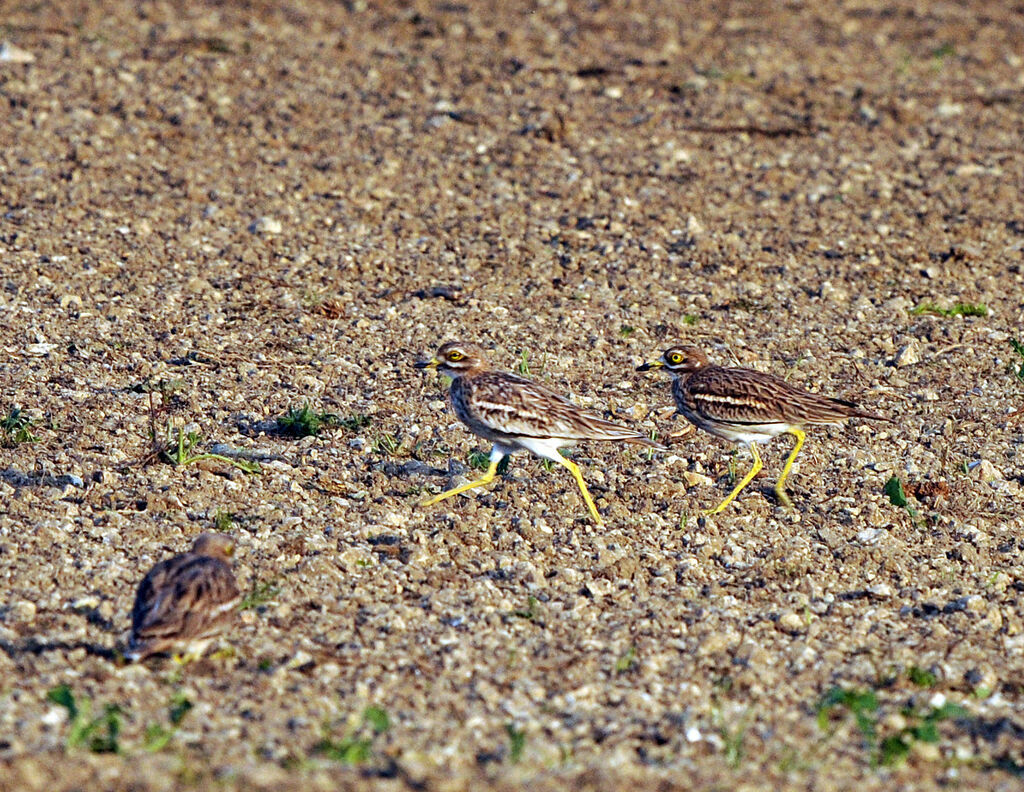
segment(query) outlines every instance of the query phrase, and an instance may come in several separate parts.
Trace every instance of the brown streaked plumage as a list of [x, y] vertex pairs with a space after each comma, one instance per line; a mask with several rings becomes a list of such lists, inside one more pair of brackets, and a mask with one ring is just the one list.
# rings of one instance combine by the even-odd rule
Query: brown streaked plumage
[[228, 535], [205, 533], [198, 536], [189, 551], [158, 563], [148, 573], [139, 585], [132, 613], [132, 628], [127, 655], [129, 660], [141, 660], [150, 655], [185, 648], [185, 657], [196, 658], [202, 655], [208, 643], [234, 619], [241, 596], [229, 561], [235, 544]]
[[582, 440], [612, 440], [663, 448], [639, 432], [616, 424], [591, 411], [581, 408], [547, 387], [521, 376], [489, 369], [483, 352], [476, 344], [449, 342], [441, 346], [434, 360], [415, 364], [420, 368], [436, 368], [453, 379], [449, 395], [454, 412], [471, 432], [493, 443], [488, 471], [480, 479], [442, 493], [421, 504], [427, 506], [451, 496], [488, 483], [494, 478], [498, 464], [504, 456], [525, 449], [568, 468], [576, 480], [586, 503], [596, 523], [601, 524], [601, 520], [577, 465], [559, 455], [558, 449]]
[[862, 410], [854, 403], [804, 391], [772, 375], [744, 368], [729, 368], [711, 364], [703, 351], [696, 346], [677, 346], [667, 349], [657, 361], [639, 366], [638, 371], [664, 367], [673, 377], [672, 392], [679, 411], [695, 426], [723, 439], [749, 447], [754, 461], [752, 469], [720, 505], [704, 514], [718, 513], [732, 501], [762, 467], [755, 445], [783, 433], [794, 434], [796, 442], [775, 488], [779, 500], [785, 505], [792, 505], [782, 486], [805, 439], [802, 427], [812, 425], [840, 425], [848, 418], [859, 417], [877, 420], [888, 420]]

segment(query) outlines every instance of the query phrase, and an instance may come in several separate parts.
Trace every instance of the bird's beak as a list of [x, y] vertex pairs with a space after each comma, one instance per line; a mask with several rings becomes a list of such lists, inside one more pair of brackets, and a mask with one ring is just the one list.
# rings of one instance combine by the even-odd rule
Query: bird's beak
[[441, 365], [441, 361], [436, 358], [432, 358], [431, 360], [426, 362], [420, 361], [415, 363], [413, 367], [420, 369], [437, 369]]
[[643, 364], [635, 369], [638, 371], [646, 371], [663, 367], [665, 364], [659, 360], [648, 362]]

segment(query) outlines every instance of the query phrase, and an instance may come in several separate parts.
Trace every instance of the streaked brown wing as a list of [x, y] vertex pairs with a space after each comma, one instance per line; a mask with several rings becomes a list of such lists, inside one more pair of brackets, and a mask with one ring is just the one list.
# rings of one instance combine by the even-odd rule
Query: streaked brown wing
[[135, 642], [170, 640], [185, 640], [200, 637], [232, 615], [233, 607], [240, 597], [234, 575], [229, 565], [222, 560], [205, 556], [186, 554], [158, 564], [140, 584], [132, 614], [132, 635]]
[[760, 425], [772, 423], [807, 424], [834, 423], [853, 416], [864, 415], [854, 404], [833, 399], [799, 389], [772, 375], [747, 369], [733, 369], [718, 367], [711, 367], [695, 373], [686, 383], [684, 399], [691, 408], [713, 421], [738, 425]]
[[465, 407], [475, 419], [496, 431], [515, 436], [543, 438], [618, 440], [651, 443], [648, 439], [634, 430], [610, 422], [593, 412], [580, 407], [549, 388], [520, 376], [495, 372], [487, 372], [471, 378], [463, 386]]

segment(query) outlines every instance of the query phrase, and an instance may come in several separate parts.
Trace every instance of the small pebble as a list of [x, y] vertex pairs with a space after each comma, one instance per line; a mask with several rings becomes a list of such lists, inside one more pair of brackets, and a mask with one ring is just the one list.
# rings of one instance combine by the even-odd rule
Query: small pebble
[[260, 234], [275, 235], [283, 232], [283, 228], [282, 223], [278, 220], [268, 216], [257, 218], [249, 227], [249, 232]]
[[893, 365], [898, 368], [914, 365], [921, 361], [919, 344], [916, 340], [912, 340], [899, 349], [893, 361]]

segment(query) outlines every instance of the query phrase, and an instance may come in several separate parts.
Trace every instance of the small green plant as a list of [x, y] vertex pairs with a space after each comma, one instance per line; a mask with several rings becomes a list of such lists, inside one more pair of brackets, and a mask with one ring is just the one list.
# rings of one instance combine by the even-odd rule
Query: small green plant
[[341, 425], [341, 418], [335, 414], [324, 412], [315, 412], [307, 402], [300, 408], [290, 407], [288, 412], [276, 419], [278, 429], [281, 433], [295, 437], [317, 436], [325, 428], [335, 427]]
[[740, 767], [744, 754], [744, 744], [748, 723], [745, 715], [741, 722], [733, 729], [722, 726], [720, 733], [724, 743], [724, 757], [727, 764], [734, 769]]
[[177, 467], [183, 467], [204, 460], [214, 460], [226, 463], [247, 473], [253, 474], [261, 472], [258, 463], [251, 461], [197, 450], [201, 440], [199, 433], [192, 431], [185, 433], [184, 428], [179, 427], [176, 444], [169, 436], [168, 442], [159, 453], [161, 457]]
[[693, 326], [697, 324], [699, 317], [694, 314], [685, 314], [683, 318], [683, 323], [688, 326]]
[[[650, 429], [648, 432], [648, 436], [653, 442], [658, 442], [659, 435], [657, 429]], [[645, 452], [646, 458], [648, 460], [652, 460], [654, 455], [655, 449], [652, 447], [648, 447]]]
[[635, 327], [625, 324], [621, 324], [619, 332], [623, 338], [627, 338], [635, 332]]
[[396, 435], [391, 434], [382, 434], [375, 437], [371, 444], [372, 449], [377, 453], [389, 456], [396, 456], [401, 446], [401, 444]]
[[956, 316], [960, 315], [965, 316], [978, 316], [983, 317], [988, 315], [988, 308], [983, 304], [973, 304], [958, 302], [951, 308], [942, 308], [935, 303], [926, 301], [909, 311], [913, 315], [918, 315], [927, 314], [948, 317]]
[[509, 740], [509, 748], [508, 757], [511, 763], [519, 763], [525, 749], [526, 739], [525, 731], [516, 727], [514, 723], [510, 722], [505, 724], [505, 730]]
[[371, 422], [370, 416], [363, 414], [356, 414], [338, 419], [338, 425], [350, 432], [356, 432], [368, 426]]
[[929, 670], [923, 669], [917, 666], [913, 666], [907, 670], [907, 677], [910, 682], [917, 686], [925, 688], [932, 688], [937, 684], [938, 680], [935, 674]]
[[536, 597], [529, 595], [526, 609], [512, 611], [512, 615], [521, 618], [532, 621], [538, 616], [538, 601]]
[[853, 717], [856, 725], [867, 743], [873, 746], [876, 739], [876, 728], [878, 701], [875, 691], [835, 686], [825, 693], [816, 705], [817, 722], [820, 730], [827, 731], [832, 713], [840, 708], [848, 711]]
[[891, 766], [904, 761], [916, 742], [935, 743], [939, 740], [938, 725], [943, 721], [966, 716], [966, 711], [958, 705], [945, 701], [938, 705], [929, 705], [925, 708], [906, 706], [901, 709], [904, 726], [879, 738], [879, 703], [876, 693], [870, 690], [848, 689], [836, 686], [826, 692], [819, 701], [816, 709], [818, 725], [822, 731], [827, 731], [832, 715], [838, 710], [845, 710], [852, 715], [869, 751], [871, 764], [875, 766]]
[[614, 669], [617, 674], [621, 674], [629, 671], [635, 668], [637, 664], [636, 647], [632, 644], [626, 652], [621, 655], [616, 661], [614, 665]]
[[157, 752], [164, 749], [170, 742], [184, 718], [194, 706], [184, 693], [178, 692], [171, 699], [168, 709], [168, 717], [170, 729], [159, 723], [152, 723], [145, 730], [143, 747], [146, 751]]
[[39, 438], [31, 432], [32, 421], [22, 413], [20, 409], [15, 407], [11, 409], [6, 417], [0, 419], [0, 431], [2, 435], [0, 439], [0, 447], [13, 447], [19, 444], [39, 442]]
[[932, 50], [930, 54], [932, 59], [941, 63], [946, 58], [955, 55], [955, 49], [953, 44], [949, 42], [944, 42], [942, 45]]
[[246, 610], [255, 609], [268, 604], [274, 600], [281, 591], [280, 587], [276, 585], [276, 581], [270, 581], [264, 582], [254, 581], [249, 593], [243, 598], [239, 606], [239, 610]]
[[479, 470], [487, 470], [490, 464], [490, 458], [489, 454], [479, 451], [472, 451], [468, 454], [467, 461], [471, 468]]
[[523, 376], [530, 376], [530, 369], [528, 359], [528, 353], [525, 349], [521, 351], [521, 356], [519, 361], [517, 364], [516, 369], [519, 374]]
[[[479, 451], [471, 451], [467, 456], [467, 461], [470, 468], [483, 471], [489, 470], [490, 462], [490, 454]], [[503, 475], [507, 472], [510, 461], [510, 455], [505, 455], [500, 459], [496, 468], [497, 475]]]
[[213, 529], [219, 532], [226, 532], [231, 530], [234, 524], [234, 515], [226, 510], [222, 509], [218, 509], [213, 516]]
[[66, 741], [67, 747], [73, 749], [84, 747], [94, 753], [121, 753], [118, 740], [121, 727], [121, 708], [112, 704], [105, 705], [101, 714], [95, 717], [92, 716], [92, 703], [90, 699], [84, 698], [77, 702], [69, 686], [65, 684], [53, 688], [47, 692], [47, 699], [67, 710], [70, 726]]
[[1010, 343], [1015, 353], [1022, 359], [1018, 369], [1017, 364], [1011, 364], [1011, 370], [1019, 381], [1024, 382], [1024, 345], [1015, 339], [1010, 339]]
[[934, 744], [939, 740], [938, 725], [944, 721], [965, 717], [967, 713], [961, 706], [948, 702], [938, 706], [931, 706], [923, 710], [917, 710], [912, 707], [904, 707], [901, 712], [907, 722], [906, 726], [898, 731], [883, 738], [879, 744], [875, 758], [875, 763], [885, 766], [895, 765], [903, 761], [910, 752], [915, 742]]
[[913, 524], [917, 525], [924, 522], [919, 520], [919, 513], [909, 502], [907, 498], [900, 477], [893, 475], [886, 483], [884, 487], [884, 492], [888, 497], [892, 505], [906, 510]]
[[390, 720], [385, 710], [377, 707], [367, 707], [362, 714], [361, 723], [340, 739], [333, 739], [331, 735], [332, 727], [328, 721], [324, 723], [322, 728], [323, 738], [314, 746], [314, 751], [332, 760], [349, 765], [366, 763], [373, 756], [373, 741], [377, 736], [386, 732], [390, 727]]

